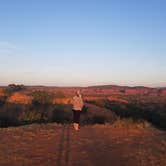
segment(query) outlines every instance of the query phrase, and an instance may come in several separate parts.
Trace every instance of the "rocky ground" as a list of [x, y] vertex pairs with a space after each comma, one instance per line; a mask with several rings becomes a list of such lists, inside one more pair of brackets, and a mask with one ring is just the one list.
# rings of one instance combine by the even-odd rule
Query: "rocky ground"
[[160, 131], [151, 127], [130, 127], [124, 126], [118, 127], [115, 125], [89, 125], [81, 127], [80, 131], [74, 131], [71, 125], [62, 125], [54, 123], [50, 124], [35, 124], [18, 127], [0, 128], [0, 166], [48, 166], [111, 166], [160, 166], [166, 166], [166, 134], [164, 131]]

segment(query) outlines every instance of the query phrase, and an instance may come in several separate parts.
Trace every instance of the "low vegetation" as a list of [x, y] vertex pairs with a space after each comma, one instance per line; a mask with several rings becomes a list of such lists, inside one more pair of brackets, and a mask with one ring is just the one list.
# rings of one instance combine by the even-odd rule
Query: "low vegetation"
[[44, 91], [35, 91], [31, 94], [33, 98], [32, 103], [35, 105], [39, 105], [42, 104], [40, 105], [49, 104], [53, 103], [54, 95], [55, 94]]
[[131, 102], [127, 103], [121, 103], [117, 101], [101, 100], [103, 101], [91, 101], [89, 102], [102, 107], [106, 108], [113, 112], [119, 117], [122, 119], [126, 118], [128, 119], [132, 119], [133, 122], [141, 122], [145, 121], [149, 122], [155, 126], [161, 129], [165, 130], [166, 128], [166, 105], [164, 101], [162, 102], [158, 100], [160, 102], [157, 102], [151, 99], [150, 101], [149, 98], [149, 97], [144, 98], [143, 102], [140, 97], [138, 101], [138, 96], [137, 96], [134, 101], [134, 97], [132, 97], [132, 100], [128, 100]]
[[10, 96], [12, 93], [20, 91], [25, 89], [25, 86], [23, 85], [9, 84], [7, 88], [4, 89], [4, 93], [8, 96]]
[[[130, 124], [138, 123], [136, 124], [145, 124], [146, 121], [161, 129], [166, 130], [166, 99], [163, 97], [158, 97], [134, 95], [129, 95], [127, 96], [120, 96], [118, 97], [129, 102], [123, 103], [119, 101], [101, 100], [95, 100], [87, 101], [82, 111], [81, 122], [82, 125], [89, 124], [93, 124], [97, 123], [102, 124], [108, 123], [113, 124], [117, 122], [116, 124], [120, 124], [120, 122]], [[72, 123], [72, 109], [70, 104], [55, 104], [54, 99], [59, 98], [63, 98], [67, 97], [61, 92], [53, 93], [47, 91], [41, 90], [35, 90], [29, 94], [32, 98], [32, 102], [27, 104], [9, 103], [8, 104], [7, 99], [13, 92], [21, 91], [25, 89], [25, 85], [18, 85], [12, 84], [4, 89], [6, 95], [0, 97], [0, 127], [4, 127], [22, 125], [33, 123], [45, 123], [49, 122], [66, 123]]]

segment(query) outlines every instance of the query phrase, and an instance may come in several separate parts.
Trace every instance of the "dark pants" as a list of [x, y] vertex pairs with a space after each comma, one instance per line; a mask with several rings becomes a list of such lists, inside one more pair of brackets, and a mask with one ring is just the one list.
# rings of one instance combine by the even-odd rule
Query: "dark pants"
[[80, 112], [80, 110], [76, 110], [72, 109], [73, 113], [73, 123], [79, 123], [80, 119], [81, 110]]

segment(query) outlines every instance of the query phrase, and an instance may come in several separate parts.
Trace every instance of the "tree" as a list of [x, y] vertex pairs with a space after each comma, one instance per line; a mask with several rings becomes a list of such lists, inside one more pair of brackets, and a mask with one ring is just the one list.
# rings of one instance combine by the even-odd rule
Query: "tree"
[[4, 93], [8, 95], [8, 96], [15, 92], [20, 91], [25, 89], [25, 86], [23, 85], [9, 84], [7, 88], [4, 89]]

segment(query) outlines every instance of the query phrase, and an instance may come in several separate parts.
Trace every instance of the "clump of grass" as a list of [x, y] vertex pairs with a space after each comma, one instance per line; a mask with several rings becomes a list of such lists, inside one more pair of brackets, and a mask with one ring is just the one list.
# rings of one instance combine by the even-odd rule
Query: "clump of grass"
[[141, 120], [137, 121], [132, 119], [133, 118], [121, 118], [123, 119], [119, 118], [116, 122], [115, 120], [115, 123], [111, 125], [115, 128], [147, 128], [151, 126], [150, 123], [146, 122], [148, 121]]
[[20, 122], [24, 124], [25, 123], [30, 123], [34, 122], [41, 121], [42, 117], [43, 118], [41, 113], [36, 111], [28, 111], [26, 112], [22, 112], [19, 116], [18, 118], [19, 122]]

